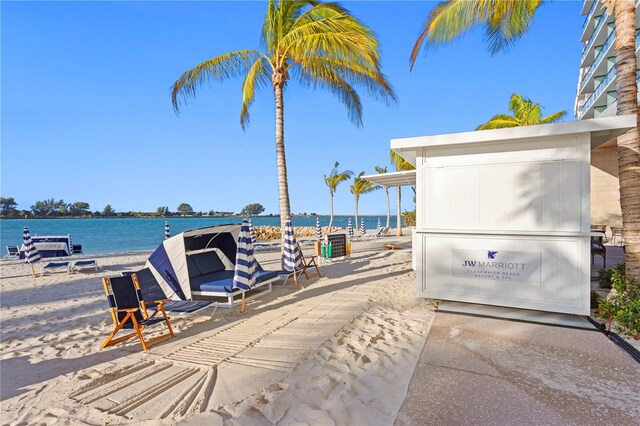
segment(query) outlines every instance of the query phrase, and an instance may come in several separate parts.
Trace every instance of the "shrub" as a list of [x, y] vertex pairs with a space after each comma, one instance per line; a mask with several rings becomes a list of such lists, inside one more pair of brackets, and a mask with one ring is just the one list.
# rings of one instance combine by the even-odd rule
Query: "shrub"
[[624, 263], [611, 269], [611, 288], [616, 292], [605, 299], [600, 300], [598, 311], [600, 316], [604, 318], [608, 321], [608, 329], [611, 329], [612, 322], [615, 322], [616, 330], [622, 334], [636, 339], [640, 339], [640, 292], [634, 278], [627, 278], [624, 269]]
[[416, 210], [410, 211], [405, 210], [402, 214], [404, 220], [405, 226], [415, 226], [416, 222]]
[[591, 309], [598, 309], [603, 299], [603, 298], [597, 291], [593, 290], [591, 290], [591, 294], [590, 303]]
[[618, 264], [612, 268], [608, 269], [598, 269], [598, 279], [600, 288], [612, 289], [612, 276], [615, 270], [619, 275], [625, 275], [625, 262]]

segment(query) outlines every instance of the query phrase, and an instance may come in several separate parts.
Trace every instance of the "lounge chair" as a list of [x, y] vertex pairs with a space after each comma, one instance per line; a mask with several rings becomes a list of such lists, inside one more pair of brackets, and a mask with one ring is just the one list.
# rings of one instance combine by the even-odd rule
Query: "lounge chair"
[[[105, 292], [110, 308], [109, 308], [114, 324], [114, 329], [102, 345], [101, 349], [127, 340], [135, 337], [139, 339], [144, 352], [154, 344], [171, 337], [175, 337], [168, 317], [166, 313], [162, 302], [158, 301], [155, 312], [150, 316], [145, 315], [146, 311], [142, 298], [139, 284], [136, 275], [133, 275], [102, 279]], [[168, 332], [147, 340], [145, 340], [142, 333], [146, 327], [163, 321], [167, 325]], [[121, 329], [134, 329], [134, 332], [121, 337], [114, 338]]]
[[209, 308], [214, 308], [208, 319], [212, 319], [218, 307], [218, 302], [179, 300], [172, 300], [167, 297], [149, 268], [145, 268], [134, 273], [126, 272], [122, 273], [123, 276], [128, 275], [135, 274], [139, 283], [144, 304], [145, 312], [150, 309], [155, 309], [160, 302], [163, 302], [165, 312], [170, 316], [179, 316], [183, 318], [181, 329], [185, 326], [187, 318], [191, 315], [195, 315]]
[[[187, 259], [190, 280], [191, 294], [197, 298], [218, 299], [218, 307], [232, 308], [238, 305], [241, 301], [243, 290], [239, 289], [232, 289], [234, 271], [226, 268], [222, 261], [217, 256], [205, 255], [189, 255]], [[253, 288], [245, 293], [245, 301], [272, 291], [272, 283], [278, 280], [280, 271], [265, 271], [258, 263], [256, 272], [257, 278]], [[169, 272], [165, 271], [168, 279], [177, 283], [178, 281]]]
[[375, 233], [371, 234], [367, 234], [366, 237], [382, 237], [388, 235], [389, 229], [389, 227], [380, 227]]
[[92, 259], [88, 259], [86, 260], [80, 260], [74, 261], [70, 267], [70, 272], [73, 272], [87, 268], [93, 268], [96, 273], [98, 269], [98, 265], [96, 260]]
[[6, 247], [7, 253], [4, 258], [14, 259], [18, 259], [20, 255], [20, 250], [18, 246], [11, 246], [7, 245]]
[[40, 275], [42, 276], [46, 273], [49, 272], [53, 272], [60, 271], [69, 273], [70, 271], [70, 262], [66, 261], [62, 261], [64, 262], [50, 262], [43, 266], [40, 271]]
[[83, 252], [82, 245], [80, 244], [72, 244], [72, 254], [82, 254]]

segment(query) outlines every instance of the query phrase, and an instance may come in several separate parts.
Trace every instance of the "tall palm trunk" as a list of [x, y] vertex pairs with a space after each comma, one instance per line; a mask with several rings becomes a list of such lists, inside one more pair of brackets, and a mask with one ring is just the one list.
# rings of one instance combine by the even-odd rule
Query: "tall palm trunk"
[[280, 212], [281, 234], [284, 240], [284, 231], [286, 219], [291, 214], [290, 209], [290, 205], [287, 176], [286, 160], [284, 142], [284, 107], [283, 96], [284, 78], [278, 78], [274, 75], [274, 90], [276, 109], [276, 147], [277, 159], [278, 181], [279, 190]]
[[635, 0], [616, 0], [615, 7], [616, 38], [614, 47], [616, 60], [617, 115], [636, 114], [637, 123], [636, 127], [617, 138], [620, 198], [625, 243], [626, 247], [625, 266], [627, 276], [636, 278], [636, 286], [640, 281], [640, 150], [639, 131], [640, 121], [637, 116], [638, 108], [636, 74], [635, 33]]
[[390, 207], [389, 188], [387, 187], [385, 187], [386, 195], [387, 207], [386, 226], [388, 229], [390, 226]]
[[333, 213], [333, 193], [330, 189], [330, 220], [328, 228], [328, 233], [330, 234], [332, 231]]
[[397, 236], [401, 236], [403, 235], [402, 231], [401, 214], [401, 186], [398, 186], [397, 189]]
[[358, 206], [359, 196], [357, 195], [355, 195], [355, 224], [356, 230], [359, 226], [358, 217]]

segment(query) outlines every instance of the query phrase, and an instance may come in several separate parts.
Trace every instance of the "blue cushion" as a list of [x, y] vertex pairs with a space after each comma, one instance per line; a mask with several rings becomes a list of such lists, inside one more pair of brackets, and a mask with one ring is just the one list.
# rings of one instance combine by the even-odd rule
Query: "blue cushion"
[[[210, 292], [227, 292], [233, 286], [233, 271], [222, 271], [215, 274], [209, 274], [212, 275], [217, 275], [217, 279], [209, 281], [203, 281], [201, 277], [191, 278], [191, 288], [193, 291]], [[279, 271], [263, 271], [256, 271], [256, 284], [264, 282], [278, 277], [281, 272]]]

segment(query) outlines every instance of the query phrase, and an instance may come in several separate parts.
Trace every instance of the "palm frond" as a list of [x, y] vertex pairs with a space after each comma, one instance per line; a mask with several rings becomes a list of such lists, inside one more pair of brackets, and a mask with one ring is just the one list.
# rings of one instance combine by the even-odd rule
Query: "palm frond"
[[567, 111], [560, 111], [555, 113], [554, 113], [542, 118], [540, 118], [539, 123], [540, 124], [554, 123], [559, 121], [564, 118], [567, 114]]
[[387, 172], [387, 167], [375, 166], [375, 170], [380, 174], [388, 173]]
[[330, 188], [330, 192], [333, 194], [338, 184], [347, 180], [350, 179], [353, 174], [352, 170], [347, 170], [340, 172], [338, 170], [339, 162], [336, 162], [329, 175], [324, 175], [325, 184]]
[[192, 69], [182, 74], [176, 81], [172, 87], [171, 91], [172, 105], [178, 113], [181, 102], [185, 102], [189, 98], [194, 98], [196, 95], [196, 88], [208, 80], [215, 80], [222, 81], [231, 78], [240, 76], [247, 72], [248, 70], [256, 60], [264, 56], [261, 52], [254, 50], [240, 50], [224, 54], [201, 63]]
[[403, 171], [414, 170], [415, 168], [414, 166], [397, 153], [394, 151], [390, 151], [390, 158], [391, 162], [395, 167], [397, 171]]
[[412, 69], [420, 50], [451, 42], [459, 37], [476, 25], [483, 25], [485, 29], [485, 38], [489, 45], [490, 52], [495, 53], [502, 50], [510, 45], [523, 35], [528, 29], [537, 9], [541, 4], [543, 0], [447, 0], [438, 4], [429, 14], [423, 25], [410, 56], [410, 68]]
[[492, 10], [485, 28], [485, 39], [488, 43], [490, 52], [493, 54], [504, 50], [512, 45], [528, 31], [537, 9], [541, 4], [542, 0], [520, 0], [516, 1], [502, 1]]
[[242, 105], [240, 119], [241, 126], [244, 130], [250, 121], [249, 109], [255, 98], [255, 92], [257, 88], [268, 86], [271, 82], [268, 66], [269, 64], [267, 60], [263, 58], [258, 58], [253, 64], [248, 71], [242, 86]]
[[350, 192], [357, 197], [363, 194], [369, 193], [382, 188], [381, 186], [373, 184], [372, 182], [362, 178], [364, 171], [362, 171], [354, 179], [353, 183], [350, 187]]
[[503, 128], [518, 127], [522, 125], [518, 121], [499, 119], [494, 118], [488, 122], [478, 127], [476, 130], [484, 130], [499, 129]]

